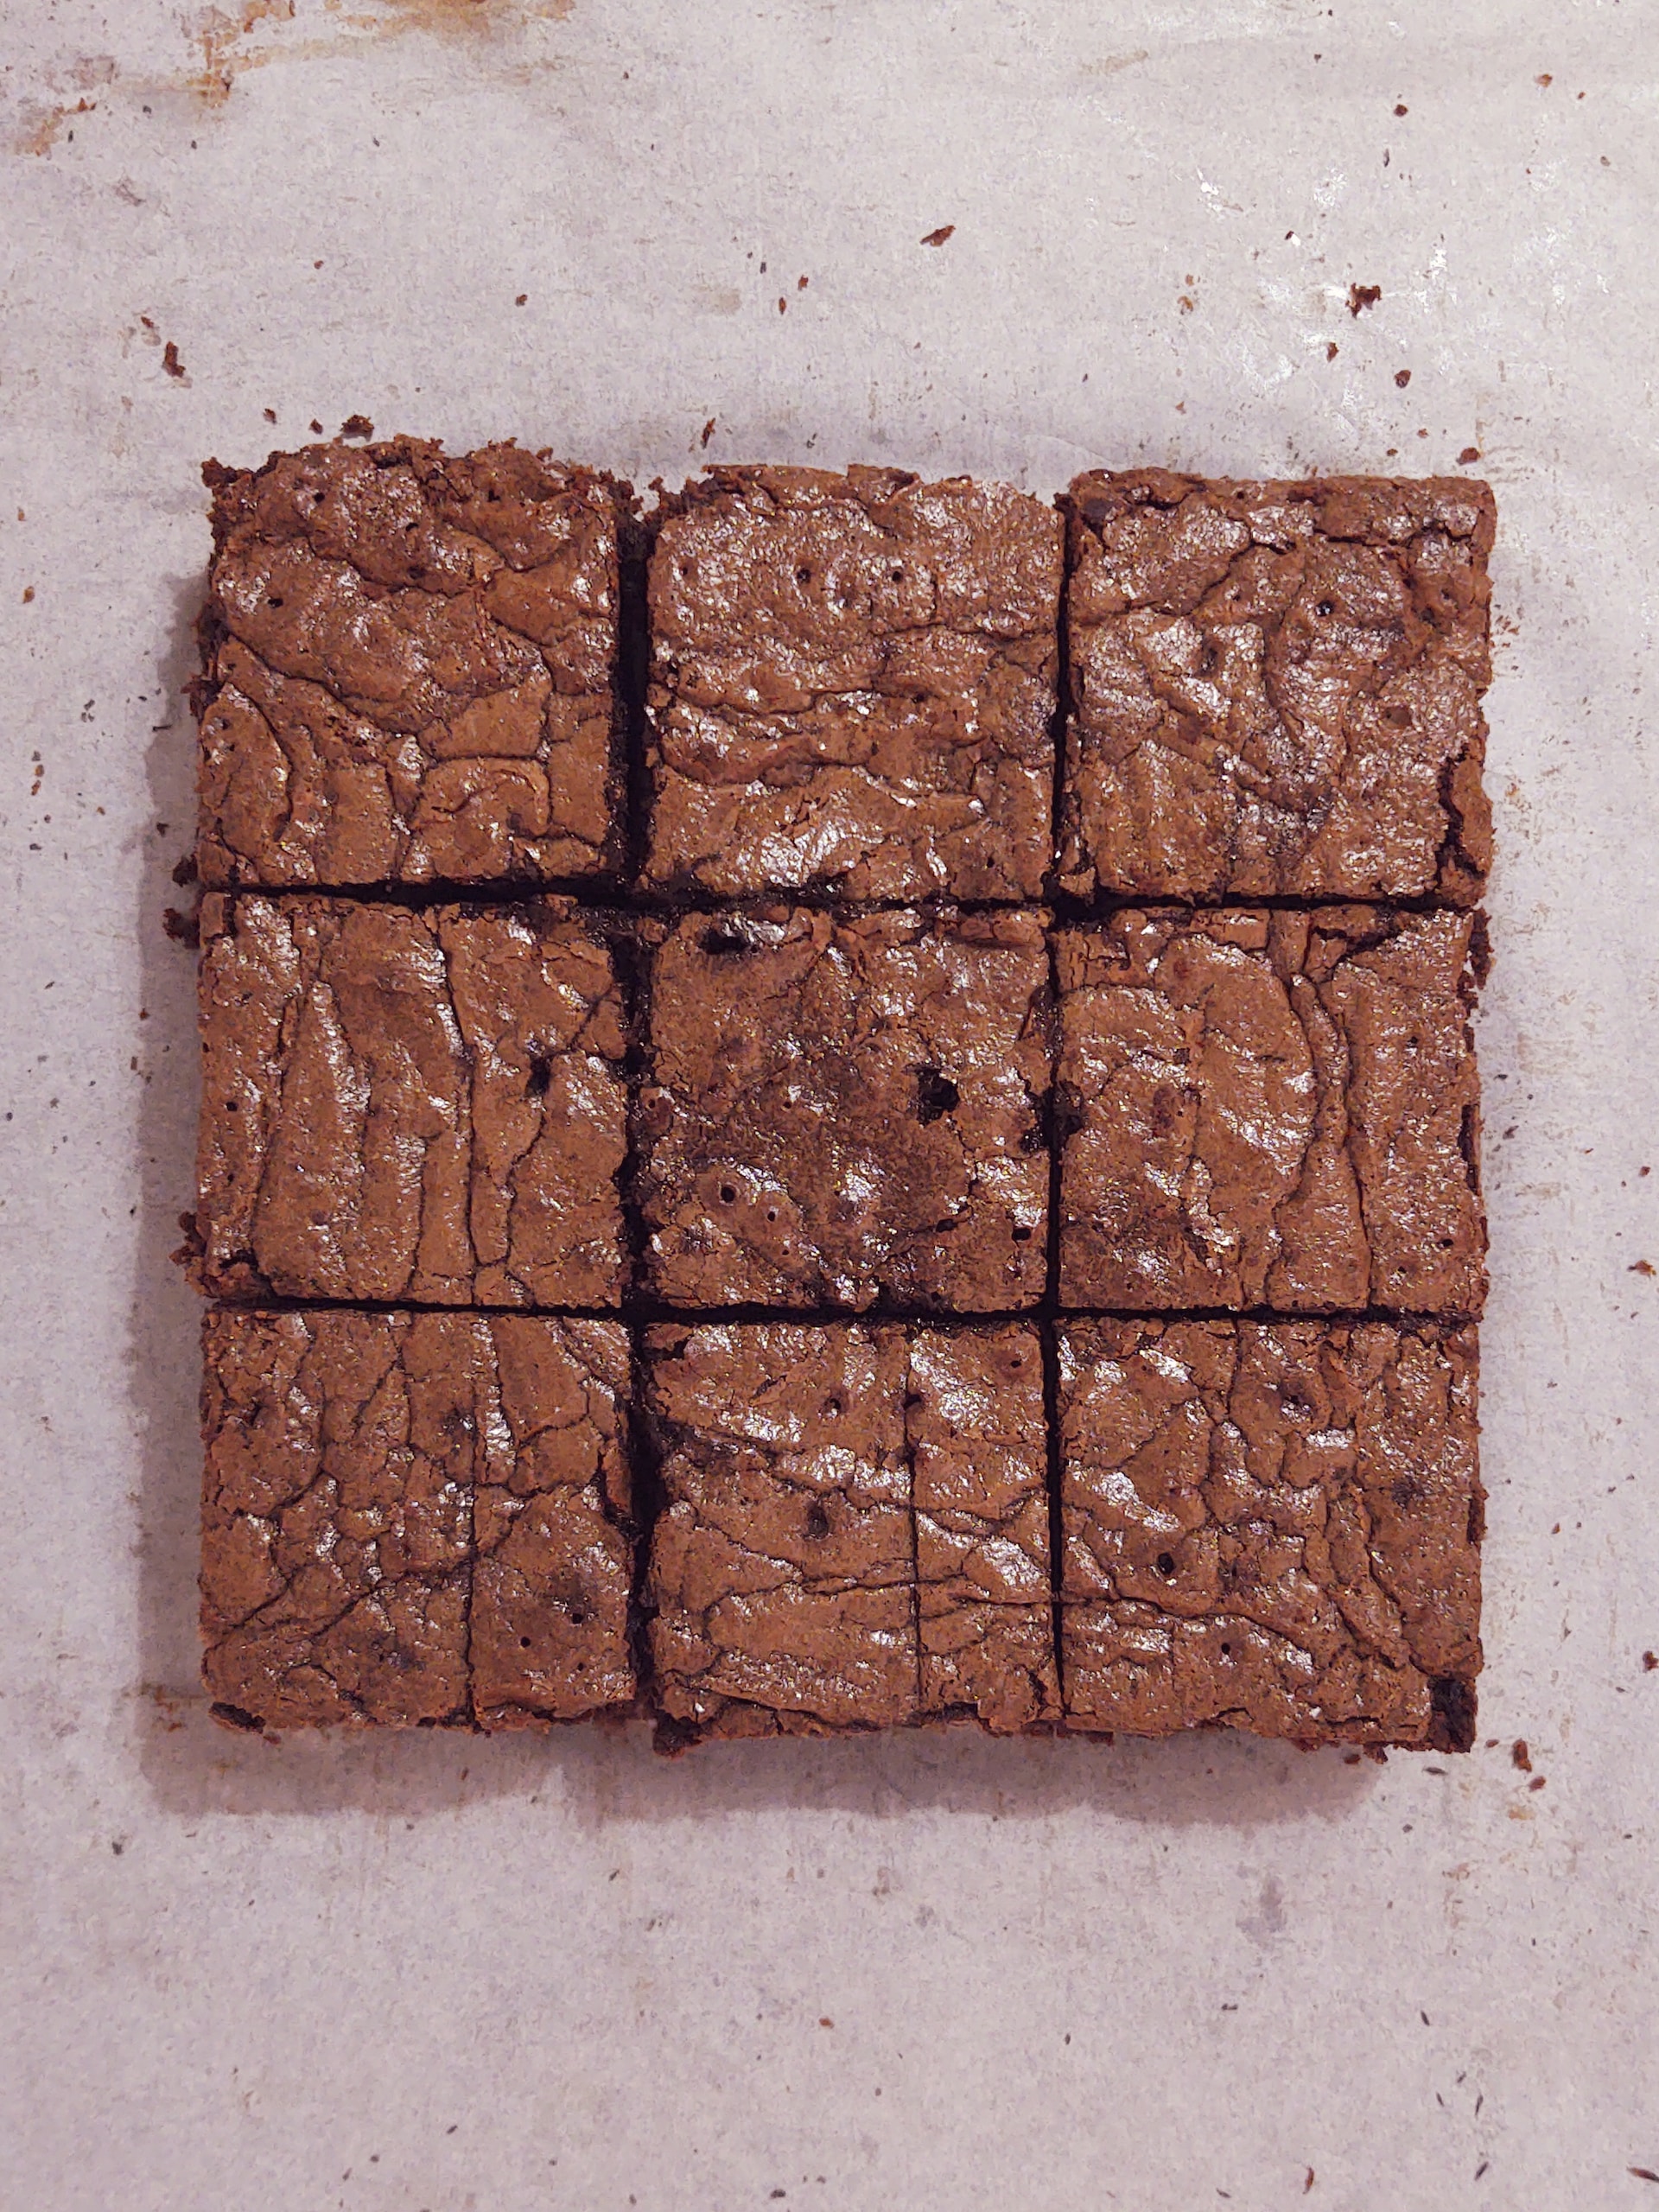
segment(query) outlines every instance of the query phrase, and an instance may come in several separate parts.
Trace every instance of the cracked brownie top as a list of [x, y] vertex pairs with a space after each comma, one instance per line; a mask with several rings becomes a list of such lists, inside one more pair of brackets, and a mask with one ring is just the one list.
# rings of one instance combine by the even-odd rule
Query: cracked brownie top
[[1065, 775], [1061, 879], [1068, 891], [1198, 899], [1284, 895], [1315, 899], [1434, 896], [1461, 906], [1478, 901], [1491, 857], [1490, 814], [1482, 784], [1485, 729], [1479, 697], [1490, 680], [1488, 559], [1496, 523], [1491, 492], [1478, 481], [1337, 479], [1296, 483], [1221, 483], [1147, 470], [1077, 478], [1069, 493], [1068, 671], [1071, 707]]
[[732, 894], [824, 886], [852, 901], [927, 896], [1010, 899], [1039, 896], [1049, 863], [1062, 526], [1052, 508], [1010, 487], [956, 479], [928, 485], [895, 470], [716, 469], [669, 503], [651, 561], [652, 673], [647, 741], [654, 790], [647, 872], [651, 882]]
[[317, 885], [574, 877], [613, 869], [620, 860], [613, 689], [618, 635], [618, 519], [631, 494], [612, 479], [503, 443], [456, 457], [426, 442], [404, 438], [359, 449], [334, 443], [273, 458], [246, 474], [208, 465], [215, 546], [203, 636], [199, 870], [208, 885]]

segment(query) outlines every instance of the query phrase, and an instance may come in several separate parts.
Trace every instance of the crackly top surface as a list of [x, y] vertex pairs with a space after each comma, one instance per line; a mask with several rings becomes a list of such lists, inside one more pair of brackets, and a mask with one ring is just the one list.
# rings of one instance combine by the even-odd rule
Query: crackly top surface
[[200, 1004], [204, 1058], [197, 1204], [200, 1284], [212, 1295], [449, 1304], [613, 1306], [623, 1281], [622, 1231], [616, 1180], [624, 1154], [623, 1013], [609, 951], [569, 902], [554, 898], [479, 910], [211, 894], [203, 904]]
[[1440, 897], [1460, 906], [1478, 901], [1491, 859], [1490, 810], [1481, 785], [1485, 730], [1478, 700], [1490, 678], [1488, 568], [1496, 512], [1489, 486], [1465, 480], [1234, 483], [1143, 470], [1077, 478], [1066, 500], [1071, 564], [1067, 606], [1071, 709], [1064, 802], [1062, 879], [1069, 890], [1160, 896]]
[[1059, 1704], [1051, 1620], [1047, 1441], [1041, 1342], [1034, 1327], [1016, 1325], [947, 1330], [918, 1328], [911, 1331], [905, 1427], [913, 1483], [924, 1712], [967, 1712], [996, 1730], [1015, 1730], [1058, 1718]]
[[1478, 1184], [1478, 1080], [1468, 1024], [1473, 923], [1468, 915], [1333, 906], [1309, 913], [1238, 909], [1198, 913], [1125, 908], [1098, 926], [1060, 935], [1062, 1181], [1060, 1297], [1068, 1305], [1135, 1310], [1270, 1306], [1287, 1312], [1383, 1308], [1464, 1315], [1478, 1313], [1484, 1294], [1484, 1224]]
[[629, 1497], [619, 1440], [619, 1406], [627, 1392], [627, 1339], [620, 1325], [518, 1316], [326, 1311], [214, 1313], [204, 1319], [202, 1611], [205, 1677], [214, 1697], [267, 1724], [480, 1719], [484, 1724], [571, 1718], [632, 1696], [626, 1637]]
[[334, 442], [275, 456], [259, 471], [233, 472], [209, 463], [215, 549], [206, 614], [198, 868], [210, 886], [332, 884], [582, 876], [619, 861], [613, 728], [618, 613], [617, 512], [628, 491], [607, 477], [504, 443], [449, 457], [434, 443], [405, 438], [359, 448]]
[[657, 1694], [670, 1718], [718, 1735], [894, 1725], [914, 1716], [918, 1694], [912, 1531], [905, 1443], [906, 1341], [900, 1328], [764, 1325], [655, 1326], [647, 1332], [647, 1405], [659, 1445], [665, 1506], [653, 1529], [649, 1589]]
[[957, 479], [928, 485], [895, 470], [717, 469], [679, 494], [661, 527], [651, 563], [652, 673], [648, 738], [655, 789], [647, 874], [657, 885], [690, 884], [725, 894], [831, 885], [848, 898], [1030, 898], [1039, 893], [1048, 864], [1063, 528], [1053, 509], [1007, 486]]
[[1473, 1733], [1482, 1497], [1477, 1471], [1476, 1338], [1474, 1328], [1134, 1320], [1071, 1324], [1061, 1331], [1059, 1398], [1063, 1465], [1065, 1632], [1068, 1716], [1084, 1725], [1151, 1733], [1221, 1719], [1270, 1734], [1371, 1736], [1466, 1749]]
[[1050, 1078], [1051, 1014], [1047, 957], [1040, 917], [1032, 912], [925, 917], [893, 912], [838, 920], [823, 911], [769, 909], [751, 915], [690, 915], [670, 930], [653, 957], [650, 1025], [651, 1071], [637, 1113], [648, 1280], [658, 1294], [695, 1307], [741, 1302], [865, 1308], [880, 1299], [974, 1311], [1032, 1305], [1043, 1290], [1047, 1180], [1042, 1109]]

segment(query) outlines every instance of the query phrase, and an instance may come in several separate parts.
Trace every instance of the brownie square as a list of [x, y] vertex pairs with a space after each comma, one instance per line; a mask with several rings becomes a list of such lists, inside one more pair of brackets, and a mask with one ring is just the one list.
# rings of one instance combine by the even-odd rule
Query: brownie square
[[629, 1341], [620, 1323], [500, 1314], [473, 1324], [493, 1356], [478, 1363], [480, 1403], [475, 1428], [474, 1551], [468, 1644], [474, 1717], [487, 1730], [563, 1721], [631, 1702], [636, 1690], [627, 1622], [633, 1567], [633, 1519], [625, 1416], [630, 1387]]
[[662, 1298], [695, 1308], [749, 1301], [795, 1308], [867, 1308], [878, 1301], [973, 1311], [1027, 1307], [1043, 1293], [1047, 1184], [1044, 1109], [1051, 1077], [1051, 986], [1042, 918], [1034, 912], [923, 915], [899, 911], [840, 918], [823, 910], [766, 909], [751, 914], [689, 915], [667, 931], [652, 958], [649, 1078], [636, 1122], [649, 1286]]
[[1068, 671], [1071, 701], [1063, 796], [1062, 881], [1073, 893], [1197, 899], [1433, 897], [1468, 906], [1479, 900], [1491, 857], [1490, 814], [1482, 784], [1485, 729], [1479, 699], [1490, 679], [1488, 561], [1496, 518], [1490, 488], [1467, 480], [1211, 482], [1154, 469], [1079, 477], [1068, 495]]
[[653, 1326], [647, 1333], [647, 1403], [658, 1448], [664, 1506], [653, 1529], [648, 1585], [655, 1694], [671, 1738], [823, 1733], [898, 1725], [916, 1716], [918, 1692], [913, 1541], [905, 1445], [906, 1338], [898, 1327], [779, 1325]]
[[447, 1313], [370, 1313], [328, 1310], [210, 1313], [204, 1321], [202, 1619], [205, 1683], [232, 1718], [282, 1726], [347, 1721], [391, 1724], [569, 1719], [632, 1698], [626, 1621], [632, 1562], [615, 1407], [626, 1375], [626, 1338], [618, 1325]]
[[625, 1152], [624, 1014], [612, 959], [596, 921], [558, 898], [486, 909], [210, 894], [202, 905], [200, 995], [204, 1065], [196, 1222], [200, 1286], [212, 1296], [456, 1305], [615, 1306], [624, 1282], [623, 1237], [616, 1179]]
[[619, 520], [632, 500], [627, 486], [505, 443], [453, 458], [431, 443], [402, 438], [362, 448], [320, 444], [242, 473], [208, 464], [215, 550], [204, 624], [198, 868], [207, 885], [323, 886], [586, 876], [614, 869], [620, 858], [617, 687]]
[[1312, 912], [1127, 910], [1058, 938], [1062, 1041], [1058, 1118], [1065, 1131], [1061, 1175], [1060, 1299], [1068, 1306], [1137, 1311], [1270, 1306], [1287, 1313], [1385, 1308], [1472, 1317], [1484, 1301], [1484, 1227], [1478, 1183], [1478, 1081], [1469, 1027], [1477, 922], [1466, 914], [1331, 906]]
[[1058, 604], [1063, 569], [1063, 528], [1054, 509], [1007, 486], [956, 479], [929, 485], [893, 469], [717, 468], [665, 504], [649, 568], [652, 651], [647, 742], [654, 798], [646, 872], [652, 884], [728, 895], [824, 886], [849, 901], [948, 897], [1018, 900], [1039, 896], [1051, 858]]
[[1062, 1639], [1066, 1721], [1077, 1728], [1156, 1735], [1217, 1722], [1304, 1741], [1379, 1741], [1466, 1751], [1475, 1730], [1483, 1494], [1478, 1474], [1478, 1338], [1473, 1326], [1143, 1320], [1075, 1323], [1061, 1330], [1059, 1376], [1064, 1540]]
[[905, 1415], [915, 1510], [922, 1714], [927, 1718], [966, 1714], [996, 1732], [1016, 1732], [1058, 1718], [1052, 1605], [1042, 1347], [1034, 1327], [1011, 1325], [912, 1332]]

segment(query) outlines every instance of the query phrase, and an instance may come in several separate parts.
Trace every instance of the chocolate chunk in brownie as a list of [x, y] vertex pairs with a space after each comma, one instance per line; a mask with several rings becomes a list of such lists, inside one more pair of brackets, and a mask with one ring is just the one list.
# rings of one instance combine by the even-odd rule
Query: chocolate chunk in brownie
[[1481, 784], [1485, 732], [1479, 698], [1490, 678], [1488, 570], [1496, 509], [1486, 485], [1462, 480], [1214, 483], [1155, 469], [1079, 477], [1069, 493], [1068, 670], [1071, 702], [1063, 804], [1062, 879], [1069, 891], [1175, 898], [1434, 896], [1461, 906], [1478, 900], [1491, 857], [1490, 812]]
[[626, 1631], [632, 1553], [617, 1439], [617, 1402], [626, 1376], [626, 1338], [618, 1325], [448, 1313], [321, 1311], [212, 1313], [204, 1322], [202, 1609], [205, 1683], [232, 1718], [282, 1726], [343, 1721], [389, 1724], [569, 1719], [632, 1700], [634, 1688]]
[[594, 920], [558, 898], [478, 910], [213, 893], [203, 902], [200, 1008], [204, 1060], [197, 1215], [200, 1286], [213, 1296], [457, 1305], [615, 1306], [625, 1275], [617, 1179], [625, 1152], [624, 1016], [611, 957]]
[[930, 485], [892, 469], [718, 468], [667, 503], [650, 565], [652, 661], [647, 740], [654, 794], [647, 872], [651, 882], [727, 894], [829, 887], [850, 901], [925, 897], [1018, 899], [1039, 895], [1049, 864], [1063, 531], [1055, 510], [1007, 486], [956, 479]]
[[618, 1323], [504, 1314], [476, 1322], [493, 1355], [479, 1364], [480, 1405], [475, 1433], [474, 1560], [468, 1643], [474, 1716], [486, 1730], [566, 1720], [630, 1702], [635, 1688], [627, 1630], [632, 1572], [632, 1503], [625, 1427], [630, 1374], [627, 1335]]
[[1478, 1474], [1478, 1334], [1472, 1326], [1126, 1320], [1071, 1324], [1061, 1330], [1059, 1395], [1064, 1488], [1063, 1658], [1066, 1720], [1076, 1728], [1154, 1735], [1216, 1722], [1300, 1740], [1369, 1740], [1467, 1750], [1474, 1735], [1483, 1493]]
[[749, 1301], [788, 1306], [868, 1308], [879, 1300], [978, 1312], [1031, 1306], [1043, 1291], [1047, 1175], [1042, 1110], [1051, 1068], [1051, 997], [1042, 918], [1034, 912], [924, 916], [899, 911], [839, 919], [824, 911], [769, 909], [749, 914], [690, 915], [669, 931], [654, 954], [650, 1021], [651, 1077], [637, 1112], [649, 1283], [660, 1296], [692, 1308]]
[[208, 886], [545, 880], [612, 871], [620, 861], [620, 743], [615, 708], [619, 523], [632, 500], [627, 486], [505, 443], [453, 458], [431, 443], [403, 438], [359, 449], [337, 443], [276, 456], [252, 473], [208, 466], [215, 549], [205, 620], [198, 868]]
[[911, 1332], [906, 1419], [916, 1518], [922, 1710], [924, 1717], [964, 1714], [998, 1732], [1024, 1730], [1059, 1716], [1051, 1606], [1046, 1424], [1041, 1347], [1034, 1327], [1008, 1325], [947, 1331], [917, 1328]]
[[1153, 1312], [1210, 1307], [1340, 1312], [1376, 1307], [1471, 1317], [1483, 1304], [1484, 1228], [1478, 1176], [1478, 1081], [1470, 1033], [1471, 916], [1329, 906], [1310, 912], [1122, 910], [1100, 925], [1060, 935], [1062, 1188], [1060, 1297], [1071, 1306]]
[[648, 1594], [656, 1699], [673, 1738], [822, 1733], [893, 1726], [915, 1718], [918, 1681], [910, 1484], [905, 1454], [906, 1340], [899, 1327], [720, 1325], [649, 1330], [647, 1394], [666, 1502], [652, 1532]]

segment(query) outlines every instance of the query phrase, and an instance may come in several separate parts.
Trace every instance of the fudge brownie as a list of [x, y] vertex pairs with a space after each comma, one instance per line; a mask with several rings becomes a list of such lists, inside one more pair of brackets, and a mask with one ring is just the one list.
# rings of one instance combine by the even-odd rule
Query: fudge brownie
[[474, 1552], [468, 1645], [474, 1717], [486, 1730], [561, 1721], [630, 1702], [635, 1689], [627, 1621], [632, 1580], [632, 1506], [625, 1414], [631, 1390], [626, 1332], [616, 1322], [502, 1314], [468, 1323], [493, 1357], [479, 1358], [475, 1430]]
[[1058, 1716], [1050, 1591], [1049, 1516], [1042, 1351], [1034, 1327], [1007, 1325], [951, 1330], [912, 1331], [905, 1421], [915, 1508], [922, 1714], [925, 1717], [965, 1713], [996, 1731], [1020, 1731]]
[[1047, 1176], [1044, 1109], [1051, 1079], [1052, 996], [1042, 916], [1032, 912], [931, 915], [893, 912], [838, 918], [823, 910], [768, 908], [686, 917], [668, 930], [653, 953], [648, 1079], [635, 1117], [648, 1283], [663, 1298], [696, 1309], [748, 1301], [798, 1308], [910, 1304], [978, 1312], [1033, 1305], [1044, 1288]]
[[1334, 906], [1309, 912], [1122, 910], [1099, 925], [1059, 936], [1062, 1043], [1057, 1119], [1063, 1127], [1059, 1296], [1064, 1306], [1135, 1311], [1268, 1306], [1283, 1312], [1392, 1310], [1472, 1317], [1483, 1304], [1484, 1229], [1478, 1174], [1478, 1085], [1469, 1025], [1477, 922], [1470, 915]]
[[1479, 699], [1491, 677], [1488, 622], [1495, 504], [1486, 485], [1461, 480], [1216, 483], [1152, 469], [1077, 478], [1068, 496], [1067, 671], [1071, 697], [1063, 802], [1062, 880], [1068, 891], [1194, 899], [1433, 897], [1460, 906], [1478, 901], [1491, 856], [1490, 811], [1481, 785], [1485, 731]]
[[914, 1719], [918, 1700], [913, 1535], [905, 1446], [906, 1339], [899, 1327], [778, 1325], [655, 1326], [647, 1332], [646, 1401], [658, 1447], [664, 1505], [652, 1532], [648, 1587], [655, 1697], [675, 1738], [817, 1734], [891, 1726]]
[[625, 1255], [616, 1179], [625, 1154], [624, 1015], [612, 959], [597, 921], [557, 897], [481, 909], [212, 893], [202, 903], [200, 1001], [205, 1072], [199, 1147], [198, 1279], [212, 1296], [455, 1305], [615, 1306], [622, 1290]]
[[654, 798], [646, 871], [652, 883], [728, 895], [825, 886], [849, 901], [947, 897], [1017, 900], [1039, 894], [1050, 861], [1063, 527], [1054, 509], [1007, 486], [957, 479], [929, 485], [893, 469], [718, 468], [664, 504], [649, 569], [652, 655], [647, 741]]
[[626, 1629], [632, 1557], [616, 1408], [626, 1380], [627, 1342], [620, 1325], [452, 1313], [370, 1313], [329, 1310], [210, 1313], [204, 1323], [202, 1622], [206, 1685], [233, 1718], [270, 1724], [513, 1722], [569, 1719], [630, 1700], [635, 1690]]
[[1474, 1736], [1483, 1493], [1478, 1476], [1477, 1332], [1470, 1325], [1139, 1320], [1073, 1323], [1060, 1332], [1059, 1404], [1063, 1472], [1062, 1650], [1066, 1721], [1076, 1728], [1155, 1734], [1217, 1721], [1299, 1740], [1374, 1740], [1466, 1751]]
[[590, 875], [619, 861], [618, 531], [632, 493], [610, 478], [504, 443], [451, 458], [433, 443], [402, 439], [363, 448], [316, 445], [245, 474], [208, 463], [215, 550], [203, 635], [198, 868], [209, 886], [345, 885]]

